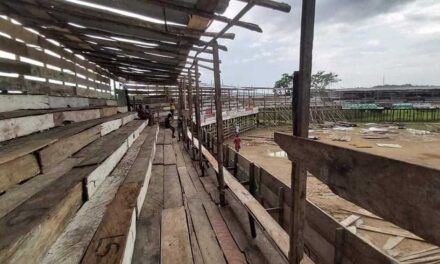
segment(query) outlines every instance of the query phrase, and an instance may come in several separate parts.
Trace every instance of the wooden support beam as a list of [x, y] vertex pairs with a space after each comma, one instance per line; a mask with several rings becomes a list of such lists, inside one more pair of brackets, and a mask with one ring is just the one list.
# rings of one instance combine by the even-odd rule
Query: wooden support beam
[[[301, 33], [300, 46], [300, 72], [294, 75], [294, 85], [296, 86], [294, 100], [292, 108], [296, 115], [293, 124], [293, 135], [308, 138], [309, 121], [310, 93], [313, 43], [314, 33], [315, 7], [315, 0], [302, 0], [302, 7]], [[304, 253], [304, 230], [305, 214], [306, 194], [307, 174], [304, 166], [300, 163], [292, 162], [291, 181], [291, 194], [292, 204], [290, 216], [290, 225], [291, 227], [289, 237], [290, 241], [289, 254], [289, 262], [292, 264], [298, 264], [302, 261]], [[267, 3], [271, 1], [263, 1]]]
[[[198, 149], [201, 150], [202, 138], [201, 118], [200, 103], [201, 96], [200, 95], [200, 91], [199, 82], [198, 61], [196, 61], [195, 64], [195, 74], [196, 72], [195, 83], [196, 92], [195, 101], [196, 121], [198, 140], [198, 145], [199, 143]], [[203, 164], [203, 156], [202, 151], [198, 151], [198, 158], [200, 169], [203, 177], [204, 175], [205, 177], [205, 172]]]
[[438, 207], [440, 203], [440, 171], [435, 169], [351, 149], [336, 146], [280, 133], [275, 133], [275, 140], [288, 154], [293, 160], [301, 162], [314, 176], [329, 186], [331, 190], [340, 196], [405, 229], [436, 245], [440, 245], [440, 224], [438, 220], [440, 216], [440, 211]]
[[223, 143], [223, 126], [222, 113], [221, 90], [220, 68], [219, 59], [219, 53], [217, 43], [217, 41], [213, 41], [213, 46], [214, 74], [215, 96], [216, 117], [217, 139], [217, 154], [218, 170], [217, 174], [219, 189], [220, 205], [224, 206], [226, 202], [225, 199], [225, 187], [223, 171], [223, 153], [222, 149]]
[[286, 13], [290, 12], [291, 8], [292, 7], [288, 4], [282, 2], [278, 2], [270, 0], [238, 0], [240, 1], [248, 3], [253, 2], [254, 4], [255, 5], [272, 9], [279, 11], [286, 12]]

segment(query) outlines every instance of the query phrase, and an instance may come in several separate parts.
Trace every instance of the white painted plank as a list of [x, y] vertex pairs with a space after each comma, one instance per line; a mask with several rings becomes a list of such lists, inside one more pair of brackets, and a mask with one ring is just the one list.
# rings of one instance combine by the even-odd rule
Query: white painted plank
[[50, 96], [49, 99], [49, 107], [52, 108], [66, 108], [73, 107], [71, 108], [80, 107], [88, 107], [89, 105], [89, 100], [88, 98], [78, 97], [68, 97], [54, 96]]
[[3, 141], [30, 134], [46, 130], [55, 126], [53, 114], [45, 114], [41, 115], [30, 116], [15, 118], [0, 120], [0, 131], [3, 133], [0, 133], [0, 141]]
[[43, 109], [49, 108], [49, 99], [47, 95], [0, 95], [0, 112], [6, 112], [18, 110]]
[[118, 128], [122, 126], [122, 119], [117, 119], [115, 120], [109, 121], [101, 124], [101, 136], [104, 136], [112, 132], [113, 131], [117, 130]]

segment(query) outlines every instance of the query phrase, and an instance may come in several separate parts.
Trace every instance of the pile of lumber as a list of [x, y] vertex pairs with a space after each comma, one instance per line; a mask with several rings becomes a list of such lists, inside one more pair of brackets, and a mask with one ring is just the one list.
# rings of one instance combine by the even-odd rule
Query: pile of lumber
[[[135, 120], [136, 113], [117, 113], [117, 107], [83, 108], [27, 110], [20, 110], [0, 114], [0, 121], [2, 132], [14, 132], [0, 140], [0, 263], [54, 263], [105, 262], [107, 257], [112, 259], [118, 258], [125, 261], [131, 259], [130, 236], [134, 236], [136, 219], [146, 195], [154, 154], [158, 130], [158, 126], [148, 126], [145, 120]], [[43, 115], [45, 116], [41, 123], [32, 122]]]

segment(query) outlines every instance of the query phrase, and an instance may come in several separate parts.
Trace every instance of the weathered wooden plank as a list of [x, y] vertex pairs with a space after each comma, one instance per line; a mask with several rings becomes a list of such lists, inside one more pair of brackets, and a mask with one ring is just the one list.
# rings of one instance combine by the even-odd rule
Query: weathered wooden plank
[[[433, 232], [433, 230], [440, 230], [440, 222], [434, 220], [440, 217], [440, 211], [437, 207], [440, 203], [440, 172], [435, 169], [354, 150], [294, 137], [276, 132], [274, 140], [294, 159], [301, 160], [312, 174], [330, 187], [336, 193], [342, 197], [358, 205], [435, 244], [440, 244], [440, 232]], [[390, 212], [389, 208], [394, 208]]]
[[40, 168], [37, 160], [35, 156], [31, 154], [28, 154], [17, 159], [1, 164], [0, 165], [0, 192], [6, 191], [13, 186], [19, 183], [40, 173]]
[[0, 112], [6, 112], [24, 109], [45, 109], [50, 107], [49, 96], [45, 95], [0, 95]]
[[90, 98], [75, 97], [55, 96], [49, 96], [49, 108], [85, 108], [90, 106], [89, 99]]
[[182, 194], [182, 190], [181, 188], [176, 165], [167, 165], [166, 167], [165, 165], [164, 180], [164, 208], [170, 208], [179, 207], [183, 205]]
[[176, 208], [171, 208], [163, 210], [162, 215], [161, 228], [162, 226], [161, 243], [161, 259], [160, 263], [167, 264], [181, 263], [184, 264], [193, 264], [193, 259], [190, 244], [186, 217], [184, 207], [181, 206]]
[[21, 204], [44, 188], [57, 179], [72, 169], [77, 159], [71, 159], [67, 159], [62, 162], [58, 165], [52, 169], [43, 174], [38, 175], [22, 184], [13, 186], [5, 193], [0, 196], [0, 218], [2, 218]]
[[155, 157], [153, 163], [154, 164], [159, 165], [163, 165], [164, 163], [164, 147], [165, 146], [157, 144], [159, 145], [156, 145], [156, 152]]
[[214, 231], [219, 242], [221, 248], [226, 259], [228, 263], [247, 263], [245, 256], [240, 250], [234, 240], [228, 227], [222, 217], [218, 209], [212, 201], [204, 201], [203, 204], [212, 227]]
[[86, 167], [72, 170], [56, 180], [16, 208], [0, 220], [0, 262], [5, 263], [39, 263], [47, 250], [62, 231], [70, 219], [83, 203], [83, 193], [82, 180], [95, 168], [91, 167]]
[[0, 134], [0, 141], [4, 141], [18, 137], [28, 135], [37, 132], [46, 130], [55, 126], [53, 114], [45, 114], [41, 115], [23, 117], [7, 119], [0, 120], [0, 131], [3, 131]]
[[101, 129], [100, 127], [94, 127], [84, 131], [66, 138], [62, 138], [39, 151], [38, 152], [39, 160], [43, 171], [57, 164], [86, 146], [100, 137]]
[[199, 245], [203, 258], [206, 263], [226, 263], [226, 262], [221, 249], [217, 241], [216, 236], [212, 228], [208, 218], [203, 207], [202, 202], [196, 197], [188, 200], [188, 205], [192, 221]]
[[197, 194], [197, 192], [190, 178], [186, 167], [184, 166], [182, 167], [178, 167], [178, 172], [181, 184], [182, 185], [185, 196], [189, 199], [196, 196]]
[[56, 125], [60, 125], [64, 122], [79, 122], [93, 119], [97, 119], [101, 117], [100, 109], [92, 109], [88, 110], [83, 110], [71, 111], [59, 112], [54, 114], [54, 121]]
[[176, 155], [175, 153], [172, 145], [164, 145], [164, 164], [167, 165], [171, 165], [176, 164]]
[[148, 190], [147, 195], [137, 222], [137, 234], [133, 256], [133, 263], [160, 263], [160, 239], [158, 239], [161, 235], [161, 214], [164, 202], [164, 192], [163, 194], [164, 187], [163, 183], [164, 179], [164, 165], [156, 165], [158, 166], [153, 166], [151, 180]]
[[141, 186], [138, 196], [137, 207], [137, 214], [140, 215], [141, 211], [147, 192], [151, 176], [152, 165], [155, 152], [155, 147], [156, 135], [158, 127], [154, 126], [155, 127], [147, 127], [146, 129], [147, 137], [139, 152], [138, 157], [134, 163], [124, 183], [125, 184], [135, 183]]
[[160, 129], [159, 131], [157, 143], [159, 145], [164, 145], [165, 135], [165, 131], [164, 129]]
[[102, 124], [101, 125], [101, 130], [100, 132], [101, 136], [104, 136], [108, 134], [122, 126], [122, 119], [114, 119], [116, 120], [109, 121]]
[[165, 129], [164, 132], [164, 143], [165, 145], [169, 145], [173, 143], [176, 140], [173, 140], [171, 130], [169, 129]]
[[120, 185], [125, 178], [133, 164], [148, 133], [144, 132], [135, 142], [121, 161], [109, 176], [105, 180], [92, 199], [86, 202], [82, 208], [78, 212], [61, 235], [49, 250], [43, 262], [47, 264], [52, 263], [78, 263], [80, 262], [98, 227], [102, 220], [107, 207], [114, 197]]
[[105, 117], [110, 116], [117, 114], [117, 107], [105, 107], [100, 109], [101, 113], [101, 117]]
[[122, 185], [112, 201], [108, 206], [105, 214], [103, 218], [106, 221], [102, 221], [93, 237], [92, 241], [87, 250], [81, 263], [127, 263], [122, 260], [131, 258], [130, 249], [131, 244], [131, 235], [133, 232], [132, 226], [135, 227], [136, 221], [136, 214], [135, 209], [138, 187], [133, 184], [129, 185]]
[[185, 166], [185, 162], [181, 151], [179, 146], [177, 142], [175, 142], [174, 144], [173, 142], [173, 147], [176, 157], [176, 163], [177, 167], [180, 167]]
[[192, 222], [188, 205], [188, 200], [184, 198], [184, 205], [187, 219], [188, 223], [189, 234], [190, 236], [191, 246], [194, 264], [201, 264], [205, 263], [199, 246], [195, 232], [194, 226]]

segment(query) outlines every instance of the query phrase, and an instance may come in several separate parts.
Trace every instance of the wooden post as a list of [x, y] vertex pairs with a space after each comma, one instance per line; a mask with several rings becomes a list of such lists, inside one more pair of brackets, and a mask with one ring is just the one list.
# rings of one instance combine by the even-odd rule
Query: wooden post
[[[252, 196], [255, 197], [256, 192], [255, 177], [255, 165], [252, 161], [249, 166], [249, 191]], [[256, 237], [256, 233], [255, 222], [253, 217], [249, 212], [248, 214], [249, 221], [250, 227], [251, 235], [254, 239]]]
[[218, 179], [219, 189], [220, 203], [223, 207], [226, 203], [225, 198], [224, 182], [223, 167], [223, 153], [222, 149], [223, 143], [223, 128], [222, 111], [221, 92], [220, 69], [219, 60], [218, 45], [217, 41], [214, 41], [213, 44], [214, 75], [215, 95], [216, 116], [217, 134], [217, 151], [218, 173]]
[[[307, 138], [309, 126], [310, 96], [311, 75], [312, 67], [312, 56], [314, 32], [315, 8], [315, 0], [302, 0], [302, 7], [301, 29], [300, 50], [300, 72], [294, 74], [294, 87], [296, 92], [293, 101], [293, 107], [296, 114], [293, 124], [293, 135]], [[299, 264], [303, 258], [304, 248], [304, 232], [305, 210], [306, 190], [307, 176], [305, 168], [299, 164], [292, 162], [291, 180], [292, 204], [290, 216], [290, 240], [289, 263], [294, 264]]]
[[[182, 128], [178, 126], [178, 139], [181, 140], [185, 138], [185, 136], [186, 130], [184, 130], [183, 121], [183, 112], [184, 104], [183, 91], [182, 93], [183, 87], [183, 82], [181, 79], [178, 86], [178, 93], [179, 99], [178, 103], [179, 103], [178, 113], [178, 117], [181, 121]], [[178, 122], [179, 124], [179, 121]]]
[[[124, 85], [124, 92], [126, 100], [127, 106], [127, 108], [129, 112], [132, 110], [130, 104], [130, 100], [128, 92], [128, 90]], [[135, 108], [134, 110], [136, 110]]]
[[195, 64], [195, 76], [196, 74], [195, 81], [196, 94], [195, 99], [195, 106], [196, 124], [197, 128], [198, 144], [198, 150], [199, 148], [198, 155], [199, 165], [203, 176], [205, 175], [204, 170], [203, 162], [202, 145], [202, 136], [201, 121], [201, 117], [200, 104], [199, 102], [201, 94], [200, 95], [199, 79], [198, 62], [196, 59]]
[[188, 70], [188, 110], [187, 123], [192, 136], [191, 135], [192, 138], [191, 143], [189, 140], [187, 146], [189, 151], [191, 147], [192, 148], [194, 134], [193, 127], [192, 122], [193, 124], [192, 115], [193, 100], [192, 89], [192, 82], [191, 73], [189, 69]]

